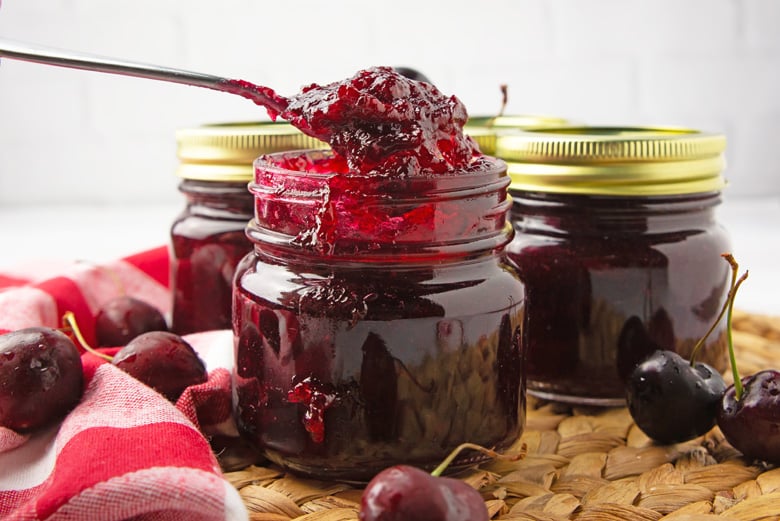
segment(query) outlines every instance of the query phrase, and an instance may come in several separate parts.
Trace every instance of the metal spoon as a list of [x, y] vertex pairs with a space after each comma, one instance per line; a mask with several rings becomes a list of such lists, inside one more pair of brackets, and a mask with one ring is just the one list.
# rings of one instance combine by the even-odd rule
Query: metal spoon
[[258, 86], [248, 82], [179, 69], [100, 56], [85, 53], [63, 50], [32, 44], [17, 42], [0, 38], [0, 57], [63, 67], [101, 72], [150, 79], [201, 87], [242, 96], [276, 113], [282, 112], [287, 106], [288, 100], [278, 95], [270, 88]]

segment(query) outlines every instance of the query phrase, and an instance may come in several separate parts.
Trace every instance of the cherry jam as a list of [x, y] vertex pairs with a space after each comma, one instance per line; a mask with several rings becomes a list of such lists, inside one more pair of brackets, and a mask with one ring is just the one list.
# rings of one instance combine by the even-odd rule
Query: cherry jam
[[[721, 201], [723, 138], [693, 131], [648, 129], [585, 128], [533, 132], [521, 137], [499, 138], [498, 153], [508, 158], [513, 202], [511, 218], [517, 234], [507, 250], [526, 287], [526, 334], [528, 391], [541, 398], [594, 405], [621, 405], [625, 404], [625, 380], [634, 367], [658, 348], [676, 351], [686, 358], [716, 319], [728, 291], [729, 268], [720, 256], [731, 248], [727, 233], [717, 221], [715, 212]], [[725, 323], [720, 322], [696, 359], [723, 371], [727, 366]]]
[[[343, 161], [330, 152], [307, 152], [267, 155], [255, 162], [255, 181], [249, 186], [255, 198], [255, 216], [247, 230], [255, 249], [240, 262], [235, 279], [233, 328], [235, 340], [234, 398], [240, 432], [274, 462], [299, 473], [322, 478], [366, 481], [385, 467], [402, 462], [432, 469], [456, 446], [465, 441], [504, 448], [521, 434], [525, 416], [522, 336], [524, 288], [502, 252], [513, 233], [506, 216], [510, 206], [504, 162], [481, 156], [462, 170], [442, 175], [424, 175], [401, 178], [351, 174], [342, 170]], [[481, 456], [468, 453], [454, 463], [453, 470], [481, 461]]]
[[246, 189], [247, 181], [221, 182], [193, 180], [183, 180], [178, 188], [186, 198], [186, 207], [171, 225], [171, 280], [173, 299], [171, 329], [179, 335], [214, 329], [231, 329], [232, 281], [236, 265], [253, 248], [245, 233], [246, 224], [253, 216], [253, 199]]
[[170, 227], [170, 248], [172, 303], [171, 330], [181, 335], [200, 331], [231, 328], [232, 312], [232, 280], [237, 264], [253, 247], [246, 235], [246, 226], [253, 215], [254, 199], [246, 188], [253, 176], [252, 162], [259, 154], [308, 147], [326, 146], [316, 140], [305, 135], [287, 123], [245, 122], [214, 124], [179, 130], [176, 135], [180, 162], [177, 173], [181, 179], [179, 189], [187, 203]]

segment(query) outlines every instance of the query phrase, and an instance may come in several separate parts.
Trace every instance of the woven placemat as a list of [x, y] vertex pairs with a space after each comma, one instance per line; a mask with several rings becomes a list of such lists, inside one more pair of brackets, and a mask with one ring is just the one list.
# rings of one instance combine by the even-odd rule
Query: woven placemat
[[[717, 427], [706, 435], [686, 443], [664, 446], [656, 445], [635, 426], [626, 408], [595, 409], [570, 407], [538, 401], [529, 397], [526, 430], [514, 449], [526, 444], [528, 456], [517, 462], [493, 461], [458, 476], [481, 492], [493, 520], [559, 521], [568, 520], [590, 521], [727, 520], [752, 521], [780, 520], [780, 468], [747, 462], [723, 437]], [[297, 478], [273, 466], [253, 466], [226, 473], [226, 477], [238, 490], [254, 521], [345, 521], [358, 519], [361, 488], [345, 484]], [[733, 316], [734, 338], [741, 373], [748, 374], [770, 367], [780, 368], [780, 318], [737, 312]]]

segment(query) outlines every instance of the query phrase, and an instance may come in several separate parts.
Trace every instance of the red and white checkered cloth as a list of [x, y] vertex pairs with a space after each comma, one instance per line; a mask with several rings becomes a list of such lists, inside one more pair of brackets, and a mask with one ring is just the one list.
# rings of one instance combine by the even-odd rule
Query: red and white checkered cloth
[[[17, 520], [200, 520], [246, 520], [249, 516], [236, 490], [225, 479], [206, 436], [236, 436], [231, 414], [230, 369], [232, 361], [232, 337], [229, 331], [216, 331], [185, 336], [199, 353], [209, 369], [208, 382], [187, 389], [175, 405], [109, 363], [87, 353], [82, 356], [85, 373], [85, 392], [79, 405], [58, 424], [24, 436], [0, 426], [0, 519]], [[33, 266], [0, 274], [0, 332], [35, 326], [60, 327], [63, 313], [72, 310], [87, 341], [94, 344], [94, 317], [102, 303], [123, 293], [142, 298], [167, 313], [172, 305], [168, 285], [168, 254], [165, 246], [102, 265], [78, 262], [55, 266]]]

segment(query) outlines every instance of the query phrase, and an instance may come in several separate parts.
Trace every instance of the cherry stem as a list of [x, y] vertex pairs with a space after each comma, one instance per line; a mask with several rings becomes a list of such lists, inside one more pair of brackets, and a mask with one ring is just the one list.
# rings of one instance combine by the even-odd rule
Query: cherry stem
[[730, 294], [730, 301], [728, 309], [727, 322], [727, 338], [730, 362], [733, 376], [735, 392], [735, 398], [737, 402], [741, 399], [743, 392], [743, 387], [737, 366], [733, 345], [731, 320], [732, 320], [734, 298], [738, 289], [744, 281], [747, 279], [749, 272], [747, 270], [736, 283]]
[[503, 116], [506, 107], [508, 102], [508, 88], [507, 84], [500, 84], [500, 88], [502, 96], [502, 102], [497, 117]]
[[694, 367], [695, 363], [696, 357], [706, 341], [715, 329], [729, 309], [729, 305], [732, 300], [731, 297], [731, 292], [732, 292], [737, 280], [737, 275], [739, 267], [734, 258], [730, 253], [725, 253], [721, 255], [731, 266], [731, 281], [729, 287], [729, 291], [727, 294], [720, 311], [717, 317], [704, 336], [700, 338], [693, 348], [690, 358], [690, 365]]
[[491, 449], [472, 443], [463, 443], [457, 447], [442, 461], [440, 465], [431, 472], [431, 476], [438, 477], [442, 474], [457, 456], [461, 451], [468, 449], [476, 450], [485, 454], [492, 458], [510, 461], [516, 461], [523, 458], [525, 454], [525, 445], [520, 452], [512, 454], [501, 454]]
[[70, 311], [66, 311], [62, 318], [64, 328], [68, 329], [75, 336], [79, 343], [87, 352], [111, 362], [114, 358], [111, 356], [100, 352], [91, 347], [84, 338], [78, 326], [74, 313]]

